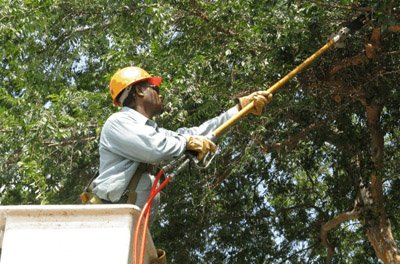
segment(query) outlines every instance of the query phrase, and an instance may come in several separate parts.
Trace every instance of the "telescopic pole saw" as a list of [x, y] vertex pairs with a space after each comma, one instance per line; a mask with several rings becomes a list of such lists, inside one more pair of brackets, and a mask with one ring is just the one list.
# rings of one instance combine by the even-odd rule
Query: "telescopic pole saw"
[[[333, 46], [339, 42], [344, 40], [347, 35], [351, 32], [359, 30], [364, 24], [364, 23], [369, 16], [369, 14], [362, 14], [346, 26], [341, 28], [337, 34], [333, 35], [327, 43], [316, 52], [309, 57], [302, 63], [273, 85], [269, 88], [266, 91], [272, 94], [276, 92], [280, 88], [305, 68], [311, 64]], [[254, 107], [254, 103], [252, 102], [242, 109], [235, 115], [228, 120], [214, 131], [211, 136], [211, 139], [214, 140], [221, 135], [224, 131], [249, 113], [250, 110]]]

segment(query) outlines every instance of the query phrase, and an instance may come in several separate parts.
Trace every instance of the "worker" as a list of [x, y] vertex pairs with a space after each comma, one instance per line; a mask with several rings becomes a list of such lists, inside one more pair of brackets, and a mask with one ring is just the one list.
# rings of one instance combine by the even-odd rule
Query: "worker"
[[[187, 128], [181, 128], [176, 131], [171, 131], [160, 127], [151, 119], [156, 115], [163, 113], [163, 105], [160, 95], [160, 86], [163, 78], [156, 76], [152, 76], [142, 68], [130, 66], [119, 70], [112, 76], [109, 87], [114, 106], [122, 107], [120, 111], [113, 114], [109, 117], [102, 128], [99, 145], [100, 161], [99, 174], [93, 181], [90, 186], [92, 197], [88, 203], [131, 203], [143, 208], [149, 197], [151, 187], [154, 181], [154, 165], [179, 157], [186, 151], [195, 152], [199, 161], [209, 152], [215, 152], [215, 144], [206, 137], [213, 131], [250, 102], [254, 101], [254, 108], [251, 112], [258, 115], [262, 112], [264, 105], [271, 100], [272, 95], [262, 91], [256, 92], [244, 97], [238, 98], [238, 104], [227, 111], [197, 127]], [[158, 194], [154, 199], [150, 215], [152, 220], [157, 212], [160, 200]]]

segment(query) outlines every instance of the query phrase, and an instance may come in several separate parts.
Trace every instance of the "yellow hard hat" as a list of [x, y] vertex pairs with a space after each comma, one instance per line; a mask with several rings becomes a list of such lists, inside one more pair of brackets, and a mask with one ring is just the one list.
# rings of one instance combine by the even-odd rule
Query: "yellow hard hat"
[[130, 85], [142, 81], [147, 80], [148, 83], [152, 85], [161, 86], [162, 78], [158, 76], [152, 76], [142, 68], [133, 66], [129, 66], [121, 69], [116, 72], [112, 77], [110, 83], [110, 91], [114, 106], [120, 106], [120, 102], [117, 99], [119, 94], [126, 88]]

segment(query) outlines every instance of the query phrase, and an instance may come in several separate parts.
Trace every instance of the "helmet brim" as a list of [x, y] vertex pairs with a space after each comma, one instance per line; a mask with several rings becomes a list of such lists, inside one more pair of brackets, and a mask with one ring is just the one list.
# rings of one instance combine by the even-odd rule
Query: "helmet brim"
[[150, 85], [160, 86], [162, 82], [162, 78], [158, 76], [155, 76], [148, 78], [147, 81]]

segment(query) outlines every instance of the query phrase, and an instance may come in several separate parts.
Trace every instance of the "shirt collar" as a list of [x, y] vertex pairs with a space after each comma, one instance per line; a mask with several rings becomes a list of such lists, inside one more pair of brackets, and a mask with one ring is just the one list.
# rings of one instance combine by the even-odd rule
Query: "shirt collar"
[[123, 108], [122, 106], [121, 112], [125, 112], [132, 116], [138, 123], [148, 125], [153, 127], [157, 127], [157, 124], [152, 120], [148, 118], [142, 114], [135, 110], [125, 106]]

